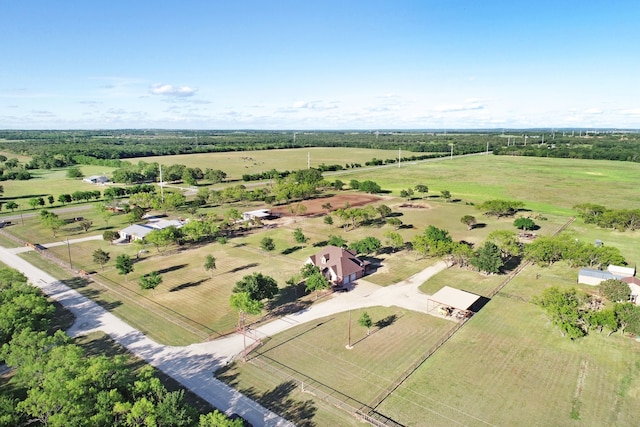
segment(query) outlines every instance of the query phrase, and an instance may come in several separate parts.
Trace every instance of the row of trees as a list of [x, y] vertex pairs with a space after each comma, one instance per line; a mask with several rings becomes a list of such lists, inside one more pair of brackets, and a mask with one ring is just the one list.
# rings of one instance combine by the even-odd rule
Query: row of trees
[[610, 209], [598, 204], [585, 203], [574, 206], [574, 211], [575, 209], [586, 224], [595, 224], [603, 228], [615, 229], [619, 231], [623, 231], [627, 230], [632, 231], [640, 228], [640, 209]]
[[10, 386], [0, 388], [0, 426], [30, 425], [71, 426], [107, 425], [112, 426], [158, 426], [241, 427], [242, 420], [232, 421], [218, 411], [200, 415], [184, 401], [184, 391], [169, 392], [155, 375], [154, 369], [147, 365], [136, 373], [125, 356], [90, 356], [61, 331], [49, 334], [54, 307], [36, 288], [29, 285], [26, 278], [16, 270], [0, 268], [0, 360], [13, 369]]
[[[602, 309], [598, 304], [593, 304], [594, 297], [574, 288], [561, 288], [556, 286], [545, 289], [542, 294], [535, 298], [533, 302], [537, 304], [543, 308], [555, 326], [557, 326], [563, 336], [575, 339], [585, 336], [593, 329], [601, 332], [606, 329], [610, 334], [618, 330], [635, 334], [640, 334], [640, 307], [630, 302], [617, 302], [621, 299], [619, 293], [622, 288], [619, 284], [603, 283], [601, 287], [601, 293], [615, 299], [612, 305]], [[629, 287], [620, 281], [628, 291]]]
[[540, 237], [533, 242], [525, 246], [524, 251], [524, 258], [540, 265], [549, 265], [562, 260], [566, 261], [572, 267], [581, 267], [600, 268], [611, 264], [618, 265], [626, 265], [626, 262], [619, 249], [611, 246], [598, 246], [572, 238], [567, 234], [561, 234], [557, 236], [546, 236]]

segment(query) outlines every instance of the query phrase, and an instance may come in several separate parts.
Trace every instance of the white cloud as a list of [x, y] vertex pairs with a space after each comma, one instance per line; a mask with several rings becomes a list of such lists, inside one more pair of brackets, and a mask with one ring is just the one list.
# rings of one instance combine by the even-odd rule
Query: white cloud
[[186, 86], [181, 86], [181, 87], [165, 84], [156, 84], [151, 87], [150, 92], [155, 95], [161, 95], [173, 97], [189, 97], [195, 95], [196, 89]]

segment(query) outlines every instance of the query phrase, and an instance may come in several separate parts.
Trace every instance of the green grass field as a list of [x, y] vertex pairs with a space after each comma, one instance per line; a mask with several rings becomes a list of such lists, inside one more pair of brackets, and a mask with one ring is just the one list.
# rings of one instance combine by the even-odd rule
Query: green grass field
[[[608, 337], [596, 333], [575, 342], [562, 338], [540, 309], [528, 301], [549, 285], [576, 286], [577, 271], [560, 262], [550, 267], [528, 267], [510, 283], [433, 356], [379, 406], [379, 411], [404, 425], [633, 425], [640, 398], [640, 344], [618, 334]], [[75, 244], [71, 248], [74, 267], [93, 272], [112, 288], [72, 281], [78, 288], [159, 341], [179, 345], [201, 340], [202, 333], [213, 336], [232, 330], [238, 317], [227, 305], [232, 287], [243, 275], [258, 271], [276, 278], [281, 286], [330, 234], [339, 234], [349, 242], [372, 235], [380, 238], [390, 226], [375, 224], [346, 232], [337, 227], [324, 224], [321, 218], [300, 218], [293, 224], [231, 240], [227, 245], [212, 244], [159, 255], [151, 246], [126, 280], [114, 270], [113, 261], [119, 252], [135, 256], [136, 246], [111, 246], [101, 240]], [[575, 214], [571, 206], [590, 201], [611, 208], [637, 208], [640, 167], [636, 163], [519, 157], [477, 156], [370, 170], [357, 169], [328, 179], [374, 180], [388, 191], [383, 199], [409, 227], [399, 230], [406, 242], [430, 224], [447, 229], [454, 239], [480, 244], [496, 229], [513, 230], [512, 218], [497, 219], [484, 217], [472, 205], [495, 198], [522, 200], [539, 227], [538, 234], [551, 234]], [[366, 404], [450, 326], [450, 322], [396, 309], [371, 308], [374, 321], [396, 313], [399, 317], [389, 326], [360, 341], [351, 352], [344, 349], [346, 313], [293, 329], [273, 338], [260, 349], [255, 364], [237, 365], [219, 374], [252, 397], [295, 420], [304, 421], [299, 414], [313, 414], [306, 425], [360, 425], [351, 416], [314, 398], [310, 391], [300, 392], [300, 378], [313, 380]], [[330, 164], [393, 157], [392, 152], [344, 149], [306, 149], [253, 152], [205, 154], [143, 159], [225, 170], [234, 177], [263, 170], [305, 168], [309, 151], [313, 162]], [[565, 231], [573, 237], [590, 243], [598, 239], [619, 249], [632, 266], [640, 260], [639, 232], [622, 232], [600, 229], [577, 220]], [[486, 296], [505, 278], [498, 275], [486, 276], [452, 267], [422, 285], [422, 291], [430, 294], [447, 285]], [[382, 267], [365, 279], [380, 285], [391, 285], [434, 263], [434, 258], [417, 259], [413, 253], [400, 252], [376, 256]], [[34, 218], [6, 229], [26, 240], [42, 243], [87, 235], [69, 225], [55, 240]], [[399, 191], [420, 184], [429, 185], [427, 197], [410, 201], [424, 209], [400, 209]], [[22, 191], [29, 195], [43, 188], [68, 188], [62, 171], [55, 171], [38, 182], [40, 187], [24, 187]], [[155, 291], [140, 291], [136, 281], [142, 274], [162, 270], [164, 283]], [[99, 247], [111, 253], [112, 260], [104, 270], [93, 263], [92, 252]], [[88, 234], [100, 234], [107, 225], [91, 211], [81, 214], [95, 221]], [[263, 236], [273, 237], [277, 249], [269, 255], [258, 248]], [[207, 254], [215, 255], [218, 265], [212, 276], [201, 267]], [[459, 218], [467, 214], [476, 216], [481, 226], [469, 231]], [[310, 240], [304, 245], [295, 244], [292, 233], [299, 226]], [[275, 397], [287, 389], [290, 407], [300, 411], [291, 411]], [[458, 202], [447, 203], [436, 196], [447, 189]], [[174, 317], [200, 331], [191, 333], [168, 319]], [[66, 245], [49, 249], [63, 260], [68, 256]], [[115, 216], [108, 225], [116, 230], [125, 225], [124, 218]], [[364, 330], [354, 323], [354, 342], [364, 337]], [[44, 265], [35, 254], [24, 254], [25, 258]], [[237, 209], [250, 210], [255, 205], [242, 205]], [[233, 174], [225, 168], [233, 164]]]

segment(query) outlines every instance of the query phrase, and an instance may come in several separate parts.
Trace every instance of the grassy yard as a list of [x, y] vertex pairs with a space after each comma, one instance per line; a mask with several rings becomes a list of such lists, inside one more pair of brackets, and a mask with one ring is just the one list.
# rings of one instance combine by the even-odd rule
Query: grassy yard
[[[616, 335], [609, 337], [595, 333], [586, 338], [574, 342], [562, 337], [550, 323], [539, 307], [513, 297], [519, 293], [520, 283], [515, 282], [505, 288], [509, 299], [499, 294], [381, 405], [379, 411], [405, 425], [464, 425], [475, 426], [519, 424], [569, 426], [634, 425], [636, 409], [640, 403], [640, 348], [636, 341]], [[528, 279], [521, 282], [533, 283]]]
[[[231, 383], [240, 390], [252, 396], [260, 397], [271, 388], [291, 379], [299, 389], [301, 381], [305, 383], [305, 389], [310, 393], [296, 398], [302, 400], [311, 399], [318, 408], [317, 417], [307, 421], [314, 423], [301, 425], [326, 425], [323, 404], [311, 396], [331, 393], [337, 399], [357, 407], [370, 401], [425, 352], [452, 326], [451, 322], [426, 315], [395, 308], [376, 308], [367, 309], [374, 323], [381, 322], [381, 326], [372, 328], [371, 334], [367, 337], [366, 329], [356, 324], [362, 310], [352, 312], [351, 342], [354, 349], [347, 350], [349, 314], [342, 313], [291, 329], [268, 341], [251, 355], [248, 364], [238, 363], [218, 374], [219, 378]], [[264, 405], [269, 406], [268, 400], [258, 398]]]

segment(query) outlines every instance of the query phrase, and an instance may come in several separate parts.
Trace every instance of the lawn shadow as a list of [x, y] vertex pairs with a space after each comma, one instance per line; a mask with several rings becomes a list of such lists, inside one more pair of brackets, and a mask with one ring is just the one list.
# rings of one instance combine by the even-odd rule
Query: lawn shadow
[[252, 263], [237, 267], [236, 267], [226, 272], [229, 273], [235, 273], [244, 270], [249, 269], [255, 267], [259, 265], [258, 263]]
[[191, 282], [187, 282], [173, 287], [168, 291], [170, 292], [174, 292], [178, 291], [192, 287], [196, 287], [209, 280], [207, 279], [202, 279], [197, 281]]
[[187, 266], [187, 264], [181, 264], [173, 266], [172, 266], [158, 270], [157, 272], [160, 274], [163, 274], [178, 270], [183, 268]]

